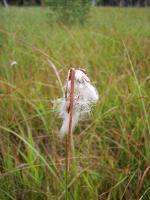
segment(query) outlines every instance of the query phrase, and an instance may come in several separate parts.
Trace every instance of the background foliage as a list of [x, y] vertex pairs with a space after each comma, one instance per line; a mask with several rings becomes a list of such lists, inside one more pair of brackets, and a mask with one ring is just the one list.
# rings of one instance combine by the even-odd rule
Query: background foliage
[[51, 9], [56, 12], [57, 18], [58, 21], [72, 25], [72, 24], [77, 23], [84, 24], [88, 16], [90, 9], [91, 5], [89, 0], [68, 0], [70, 1], [62, 0], [56, 0], [58, 1], [51, 0], [47, 0], [46, 4], [50, 6], [50, 10]]
[[[53, 62], [62, 81], [65, 84], [68, 68], [79, 66], [86, 69], [92, 81], [96, 86], [101, 96], [101, 100], [94, 109], [90, 118], [76, 129], [74, 136], [74, 145], [75, 149], [74, 158], [71, 163], [71, 170], [68, 178], [69, 184], [69, 198], [74, 200], [97, 199], [118, 200], [150, 199], [150, 184], [148, 174], [143, 181], [141, 192], [136, 196], [137, 186], [145, 169], [149, 166], [150, 160], [150, 95], [149, 91], [150, 85], [150, 28], [149, 24], [150, 14], [149, 9], [137, 9], [93, 8], [87, 22], [84, 26], [76, 25], [70, 27], [62, 23], [57, 23], [57, 19], [48, 17], [49, 9], [33, 8], [15, 8], [0, 9], [0, 135], [0, 200], [54, 200], [65, 199], [65, 141], [60, 140], [58, 136], [60, 122], [53, 110], [51, 100], [62, 96], [61, 89], [54, 70], [48, 59]], [[16, 61], [17, 65], [11, 65], [12, 60]]]
[[72, 4], [81, 2], [83, 4], [88, 2], [89, 3], [92, 5], [97, 6], [150, 6], [150, 0], [73, 0], [54, 0], [0, 0], [0, 3], [5, 4], [6, 4], [6, 2], [10, 5], [20, 5], [18, 6], [25, 5], [23, 6], [37, 5], [44, 6], [48, 4], [52, 6], [57, 6], [55, 5], [62, 7], [62, 5], [64, 6], [68, 4]]

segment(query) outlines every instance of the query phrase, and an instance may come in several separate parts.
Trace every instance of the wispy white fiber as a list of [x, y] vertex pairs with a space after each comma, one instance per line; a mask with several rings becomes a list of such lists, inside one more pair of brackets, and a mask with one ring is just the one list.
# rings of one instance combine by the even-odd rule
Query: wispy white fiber
[[[62, 125], [60, 131], [60, 136], [62, 139], [67, 132], [68, 132], [69, 126], [69, 120], [70, 116], [67, 112], [65, 116], [63, 119]], [[72, 116], [72, 123], [71, 132], [73, 132], [78, 123], [79, 119], [79, 112], [74, 112]]]
[[[91, 111], [92, 105], [93, 105], [99, 100], [99, 96], [97, 91], [95, 87], [91, 84], [90, 80], [86, 74], [81, 70], [77, 69], [76, 71], [75, 69], [74, 89], [73, 108], [72, 123], [72, 127], [71, 131], [73, 132], [79, 121], [85, 119], [87, 116]], [[70, 101], [69, 103], [70, 97], [70, 93], [71, 81], [69, 80], [67, 80], [66, 85], [67, 90], [66, 93], [66, 97], [67, 98], [63, 97], [54, 101], [54, 105], [57, 109], [59, 113], [59, 117], [63, 120], [62, 125], [60, 131], [60, 135], [61, 139], [65, 134], [67, 134], [69, 126], [69, 120], [70, 114], [69, 109]]]
[[11, 66], [17, 65], [17, 62], [14, 60], [13, 59], [10, 63], [10, 67]]

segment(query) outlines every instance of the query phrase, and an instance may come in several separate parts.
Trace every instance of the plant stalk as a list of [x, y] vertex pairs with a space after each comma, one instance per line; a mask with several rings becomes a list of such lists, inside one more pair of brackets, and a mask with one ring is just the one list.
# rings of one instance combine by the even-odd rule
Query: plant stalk
[[72, 153], [71, 144], [71, 134], [72, 124], [73, 108], [74, 91], [74, 82], [75, 74], [75, 70], [72, 68], [70, 71], [70, 78], [69, 76], [71, 84], [70, 91], [70, 96], [69, 111], [69, 116], [70, 114], [69, 119], [69, 127], [67, 137], [67, 161], [68, 159], [67, 164], [67, 169], [69, 172], [69, 161], [71, 160], [70, 158]]
[[[72, 154], [71, 143], [71, 135], [72, 123], [73, 111], [73, 107], [74, 91], [74, 87], [75, 71], [73, 67], [69, 72], [68, 77], [67, 83], [68, 82], [69, 80], [71, 84], [70, 85], [70, 99], [68, 112], [69, 114], [69, 124], [68, 133], [66, 139], [66, 198], [64, 199], [68, 200], [68, 175], [70, 163], [69, 163], [71, 159], [70, 159]], [[68, 84], [67, 84], [65, 97], [67, 100], [67, 96]]]

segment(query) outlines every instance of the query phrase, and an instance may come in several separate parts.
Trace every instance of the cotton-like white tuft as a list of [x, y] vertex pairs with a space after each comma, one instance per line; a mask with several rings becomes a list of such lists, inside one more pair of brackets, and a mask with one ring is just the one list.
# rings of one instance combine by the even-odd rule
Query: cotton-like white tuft
[[75, 70], [75, 80], [80, 83], [84, 83], [86, 81], [90, 82], [90, 80], [86, 74], [81, 70]]
[[[62, 139], [67, 132], [68, 132], [69, 126], [69, 121], [70, 115], [67, 113], [63, 119], [62, 125], [60, 131], [60, 136]], [[71, 134], [73, 132], [78, 123], [79, 119], [79, 113], [78, 112], [74, 112], [72, 116], [72, 121]]]
[[15, 60], [13, 60], [10, 62], [10, 66], [14, 66], [18, 64], [17, 63]]
[[[99, 100], [99, 96], [97, 91], [95, 87], [90, 83], [90, 80], [86, 74], [81, 70], [77, 69], [76, 71], [75, 69], [74, 89], [73, 108], [72, 121], [72, 125], [71, 132], [73, 132], [79, 121], [82, 120], [87, 117], [87, 116], [91, 111], [92, 106]], [[66, 134], [67, 134], [69, 126], [69, 122], [70, 114], [69, 110], [70, 100], [70, 93], [71, 81], [69, 80], [67, 80], [66, 87], [67, 91], [66, 92], [66, 97], [61, 98], [55, 101], [54, 102], [55, 107], [57, 108], [59, 113], [59, 117], [63, 120], [62, 125], [60, 131], [60, 135], [61, 139]]]

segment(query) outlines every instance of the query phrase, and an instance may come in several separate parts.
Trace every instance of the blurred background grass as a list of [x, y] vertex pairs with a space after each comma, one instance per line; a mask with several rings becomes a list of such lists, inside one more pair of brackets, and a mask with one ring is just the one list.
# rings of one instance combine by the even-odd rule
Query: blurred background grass
[[[150, 85], [150, 9], [134, 8], [93, 8], [90, 13], [87, 22], [83, 25], [68, 26], [56, 21], [56, 16], [47, 8], [15, 8], [0, 9], [0, 134], [0, 200], [24, 200], [28, 199], [37, 200], [56, 200], [65, 198], [65, 141], [60, 140], [58, 136], [60, 122], [52, 108], [51, 100], [62, 96], [61, 89], [55, 73], [48, 60], [52, 61], [57, 68], [62, 81], [64, 84], [69, 67], [80, 67], [85, 69], [101, 95], [101, 99], [94, 109], [91, 117], [77, 128], [74, 135], [75, 151], [75, 157], [70, 169], [69, 180], [69, 199], [80, 200], [110, 199], [115, 200], [121, 199], [132, 200], [137, 198], [135, 195], [137, 186], [145, 169], [150, 163], [150, 113], [149, 102], [150, 95], [149, 91]], [[150, 186], [149, 177], [146, 177], [138, 198], [145, 199], [150, 199]], [[17, 61], [17, 65], [11, 66], [13, 60]]]

